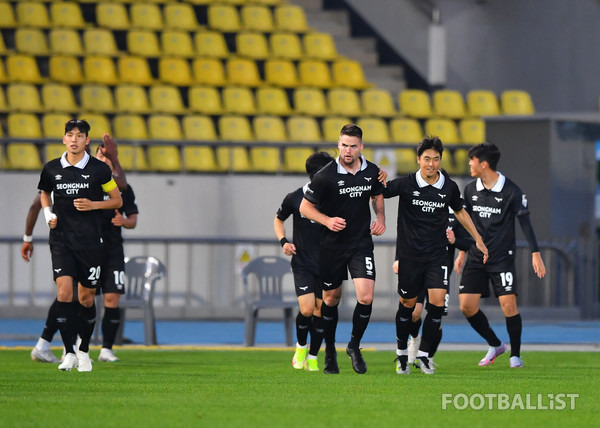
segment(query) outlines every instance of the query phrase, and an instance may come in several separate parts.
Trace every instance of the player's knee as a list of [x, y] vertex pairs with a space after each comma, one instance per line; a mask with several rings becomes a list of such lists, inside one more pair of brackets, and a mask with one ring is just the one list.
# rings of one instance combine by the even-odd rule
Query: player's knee
[[468, 318], [476, 314], [478, 310], [478, 306], [473, 307], [473, 306], [466, 303], [461, 302], [460, 307], [460, 309], [464, 316]]
[[112, 308], [116, 308], [118, 307], [120, 295], [116, 293], [108, 293], [104, 295], [104, 303], [105, 307]]

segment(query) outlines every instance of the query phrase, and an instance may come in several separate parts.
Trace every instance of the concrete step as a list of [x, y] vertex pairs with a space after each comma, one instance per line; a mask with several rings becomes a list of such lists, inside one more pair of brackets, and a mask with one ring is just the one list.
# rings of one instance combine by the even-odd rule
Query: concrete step
[[393, 65], [379, 65], [377, 66], [369, 66], [363, 67], [366, 79], [380, 88], [390, 91], [396, 104], [397, 102], [397, 97], [400, 91], [404, 90], [406, 87], [406, 83], [404, 77], [403, 69], [401, 66]]
[[338, 53], [347, 57], [360, 61], [363, 66], [376, 66], [378, 63], [378, 53], [376, 49], [376, 43], [375, 38], [367, 37], [355, 38], [338, 38], [334, 39]]
[[308, 25], [316, 30], [329, 33], [335, 38], [340, 37], [350, 37], [350, 27], [348, 15], [346, 11], [327, 11], [320, 10], [316, 11], [305, 11]]
[[291, 0], [290, 3], [298, 5], [304, 8], [305, 11], [313, 11], [317, 10], [319, 11], [323, 9], [323, 4], [322, 0]]

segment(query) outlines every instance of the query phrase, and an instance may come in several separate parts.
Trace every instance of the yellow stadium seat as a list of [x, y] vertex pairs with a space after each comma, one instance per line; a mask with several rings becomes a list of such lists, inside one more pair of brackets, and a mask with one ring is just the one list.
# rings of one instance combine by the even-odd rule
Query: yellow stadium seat
[[241, 8], [241, 16], [242, 26], [247, 30], [251, 30], [269, 33], [273, 31], [274, 27], [273, 17], [271, 11], [267, 6], [259, 5], [246, 5]]
[[283, 160], [283, 171], [291, 173], [306, 173], [306, 161], [309, 156], [314, 153], [314, 149], [306, 147], [289, 147], [284, 149]]
[[14, 83], [7, 86], [7, 98], [8, 106], [11, 111], [36, 112], [39, 112], [43, 110], [39, 93], [37, 88], [33, 84], [21, 83]]
[[238, 32], [241, 28], [239, 15], [235, 6], [223, 4], [208, 5], [208, 25], [211, 29], [222, 32]]
[[50, 5], [50, 14], [52, 26], [55, 28], [68, 28], [81, 29], [87, 27], [79, 4], [69, 1], [53, 1]]
[[90, 137], [96, 139], [101, 138], [104, 133], [112, 134], [112, 130], [110, 122], [106, 115], [98, 113], [84, 112], [78, 115], [78, 118], [85, 120], [90, 124]]
[[17, 23], [19, 27], [49, 28], [51, 26], [48, 13], [48, 9], [44, 3], [35, 1], [21, 1], [16, 4], [16, 13]]
[[293, 88], [298, 86], [299, 82], [295, 65], [291, 60], [281, 59], [270, 59], [265, 62], [264, 68], [265, 70], [265, 83], [276, 86], [279, 86], [285, 88]]
[[317, 120], [311, 117], [297, 116], [290, 116], [287, 121], [287, 131], [289, 140], [295, 142], [299, 142], [318, 143], [323, 141]]
[[226, 67], [229, 84], [233, 85], [252, 86], [258, 86], [262, 83], [260, 77], [256, 62], [252, 60], [243, 58], [231, 58], [227, 60]]
[[353, 89], [345, 88], [333, 88], [328, 93], [327, 97], [331, 114], [353, 117], [361, 116], [362, 112], [358, 95]]
[[[66, 150], [65, 144], [60, 143], [46, 143], [44, 149], [44, 161], [47, 162], [53, 159], [60, 158]], [[64, 132], [64, 123], [63, 125], [63, 134]], [[58, 136], [59, 138], [62, 134]]]
[[252, 32], [240, 32], [236, 34], [236, 40], [237, 54], [240, 56], [259, 60], [266, 59], [270, 54], [266, 38], [262, 33]]
[[165, 28], [168, 29], [190, 31], [196, 31], [199, 26], [194, 9], [190, 4], [170, 2], [164, 5], [164, 14]]
[[115, 138], [119, 139], [142, 140], [148, 139], [148, 134], [146, 124], [142, 116], [141, 115], [127, 114], [114, 116], [113, 125], [115, 136]]
[[173, 58], [163, 57], [159, 59], [158, 73], [160, 80], [165, 83], [180, 86], [188, 86], [193, 84], [192, 75], [188, 61], [183, 58]]
[[127, 171], [148, 171], [149, 169], [148, 163], [145, 152], [143, 147], [138, 145], [120, 144], [118, 146], [118, 155], [119, 161], [123, 169]]
[[322, 124], [322, 129], [323, 135], [325, 142], [337, 144], [338, 139], [339, 141], [340, 132], [343, 126], [347, 124], [352, 123], [350, 119], [345, 117], [331, 116], [323, 119]]
[[391, 118], [398, 114], [395, 108], [391, 94], [387, 90], [383, 89], [372, 88], [362, 91], [361, 96], [363, 111], [364, 115], [371, 115], [379, 117]]
[[113, 59], [109, 57], [97, 56], [86, 56], [83, 61], [83, 66], [85, 77], [85, 81], [88, 83], [95, 83], [109, 85], [114, 85], [118, 83], [116, 71]]
[[158, 37], [154, 31], [146, 30], [129, 30], [127, 34], [127, 40], [128, 52], [132, 55], [136, 55], [144, 57], [157, 57], [161, 55], [161, 51], [159, 46]]
[[6, 60], [6, 64], [8, 79], [12, 82], [44, 83], [36, 61], [33, 56], [17, 54], [9, 56]]
[[154, 82], [147, 59], [145, 58], [134, 56], [123, 56], [118, 58], [118, 66], [119, 78], [121, 83], [130, 83], [144, 85], [144, 86], [153, 84]]
[[[254, 132], [256, 140], [260, 142], [283, 142], [287, 141], [285, 125], [281, 118], [272, 116], [256, 116], [253, 121]], [[250, 149], [250, 157], [253, 168], [255, 172], [277, 172], [280, 168], [280, 152], [278, 147], [258, 147], [252, 146]]]
[[[0, 112], [7, 112], [8, 110], [8, 106], [5, 95], [4, 89], [0, 86]], [[2, 136], [2, 128], [0, 125], [0, 136]]]
[[460, 141], [456, 124], [453, 120], [447, 119], [429, 119], [425, 121], [425, 132], [427, 135], [439, 137], [443, 144], [452, 144], [459, 143]]
[[385, 144], [390, 143], [390, 133], [387, 124], [383, 118], [362, 118], [357, 121], [357, 125], [363, 130], [363, 142], [367, 144]]
[[142, 86], [133, 84], [122, 84], [115, 87], [115, 95], [117, 110], [120, 112], [126, 113], [145, 114], [151, 111], [146, 91]]
[[453, 168], [452, 173], [457, 175], [470, 176], [470, 172], [468, 150], [464, 149], [457, 149], [452, 152], [453, 164]]
[[17, 24], [14, 13], [11, 3], [2, 1], [4, 2], [0, 2], [0, 28], [6, 29], [10, 29], [15, 28]]
[[[252, 3], [265, 5], [270, 6], [276, 6], [281, 4], [284, 3], [284, 0], [252, 0]], [[193, 1], [195, 0], [191, 0]]]
[[[226, 141], [252, 142], [254, 139], [251, 128], [250, 123], [246, 117], [224, 115], [219, 118], [218, 123], [218, 129], [221, 140]], [[251, 171], [250, 162], [246, 147], [217, 147], [216, 152], [219, 168], [225, 170], [230, 170], [238, 172], [247, 172]]]
[[502, 112], [506, 115], [531, 115], [535, 113], [535, 108], [528, 92], [520, 90], [507, 90], [502, 93], [500, 98], [501, 100]]
[[196, 50], [199, 56], [204, 57], [227, 58], [229, 54], [225, 39], [222, 33], [214, 31], [203, 31], [195, 34], [194, 39]]
[[[178, 146], [172, 145], [150, 145], [147, 150], [149, 165], [150, 169], [163, 172], [179, 172], [181, 169], [181, 157]], [[152, 115], [148, 120], [148, 126], [150, 134], [150, 138], [160, 140], [181, 140], [182, 136], [179, 122], [176, 117], [165, 115]]]
[[475, 118], [471, 118], [469, 119], [464, 119], [459, 122], [459, 128], [461, 140], [464, 143], [473, 144], [477, 144], [481, 143], [485, 141], [485, 123], [483, 120]]
[[301, 84], [305, 86], [311, 86], [325, 89], [331, 87], [332, 85], [331, 75], [329, 67], [326, 62], [313, 60], [302, 60], [298, 65], [300, 80]]
[[197, 58], [193, 60], [192, 67], [195, 81], [200, 84], [203, 84], [215, 86], [224, 86], [226, 83], [225, 70], [221, 61], [216, 58]]
[[338, 57], [337, 51], [333, 37], [327, 33], [316, 32], [306, 33], [303, 40], [304, 50], [306, 57], [320, 60], [333, 61]]
[[271, 34], [269, 42], [270, 44], [270, 49], [272, 53], [272, 57], [276, 58], [292, 60], [298, 60], [302, 58], [303, 54], [302, 46], [299, 38], [297, 34], [284, 32], [280, 32]]
[[203, 86], [194, 86], [189, 89], [188, 94], [189, 109], [190, 111], [208, 115], [219, 115], [223, 112], [220, 94], [216, 88]]
[[433, 94], [433, 109], [435, 114], [439, 116], [455, 120], [464, 118], [466, 115], [466, 109], [464, 100], [462, 94], [455, 90], [436, 90]]
[[80, 90], [81, 108], [85, 111], [90, 111], [106, 113], [111, 113], [115, 111], [115, 106], [112, 92], [106, 85], [90, 84], [84, 84]]
[[190, 58], [195, 56], [192, 40], [188, 32], [187, 31], [169, 30], [164, 30], [161, 34], [162, 51], [164, 55]]
[[8, 52], [6, 48], [6, 46], [4, 42], [4, 36], [3, 38], [1, 31], [0, 34], [0, 54], [2, 55], [6, 55]]
[[391, 138], [393, 142], [406, 143], [413, 143], [415, 144], [421, 141], [424, 135], [420, 124], [416, 119], [408, 118], [391, 119], [389, 126], [391, 134]]
[[7, 147], [7, 161], [11, 169], [16, 170], [41, 170], [42, 165], [37, 147], [31, 143], [9, 143]]
[[306, 114], [314, 116], [324, 116], [328, 114], [329, 110], [327, 105], [325, 96], [322, 90], [317, 88], [297, 88], [294, 92], [294, 109], [297, 114]]
[[364, 89], [372, 86], [365, 78], [362, 66], [358, 61], [346, 59], [341, 59], [336, 61], [332, 65], [332, 69], [333, 83], [338, 86], [347, 87], [355, 89]]
[[131, 26], [135, 28], [158, 31], [163, 29], [163, 23], [162, 14], [158, 5], [151, 3], [140, 3], [136, 2], [131, 5], [130, 10]]
[[404, 90], [400, 92], [399, 97], [400, 112], [405, 116], [412, 117], [419, 119], [425, 119], [429, 118], [433, 115], [430, 98], [426, 91], [415, 89], [410, 90]]
[[[65, 133], [65, 124], [74, 117], [70, 115], [61, 113], [48, 113], [43, 115], [42, 120], [42, 129], [44, 138], [61, 138]], [[63, 144], [59, 144], [62, 146], [60, 154], [65, 151], [65, 147]], [[46, 156], [46, 162], [49, 158]], [[49, 159], [51, 159], [59, 156], [55, 156]]]
[[167, 85], [153, 85], [149, 90], [150, 105], [153, 112], [176, 114], [183, 114], [187, 111], [184, 106], [179, 87]]
[[183, 170], [190, 172], [218, 172], [222, 170], [218, 166], [213, 148], [209, 146], [191, 145], [185, 145], [183, 148]]
[[211, 117], [203, 115], [190, 115], [182, 117], [182, 124], [184, 139], [195, 141], [217, 141], [218, 137]]
[[500, 114], [500, 109], [497, 96], [493, 91], [487, 90], [472, 90], [467, 93], [467, 103], [469, 114], [472, 116], [495, 116]]
[[104, 28], [88, 28], [83, 33], [83, 38], [85, 50], [87, 55], [117, 56], [119, 53], [114, 36], [112, 31]]
[[18, 28], [15, 32], [15, 47], [17, 52], [29, 55], [48, 55], [49, 51], [46, 37], [41, 29], [33, 28]]
[[274, 12], [275, 26], [278, 30], [287, 31], [298, 33], [303, 33], [309, 31], [310, 27], [308, 26], [303, 8], [299, 6], [290, 4], [284, 4], [276, 7]]
[[259, 114], [268, 115], [276, 115], [287, 116], [292, 113], [287, 94], [284, 89], [278, 88], [262, 87], [257, 90], [256, 96], [257, 104], [257, 110]]
[[116, 30], [128, 30], [130, 27], [130, 22], [128, 14], [124, 4], [98, 2], [96, 8], [96, 21], [98, 26]]
[[400, 149], [395, 149], [396, 169], [398, 174], [407, 174], [418, 170], [418, 166], [416, 158], [416, 151], [412, 149], [404, 148]]
[[8, 116], [7, 123], [8, 137], [27, 138], [42, 138], [42, 134], [39, 120], [35, 114], [27, 113], [10, 113]]
[[223, 107], [226, 112], [231, 114], [252, 115], [256, 114], [256, 104], [251, 90], [247, 88], [237, 87], [225, 87], [222, 93], [223, 103]]
[[84, 82], [84, 78], [81, 65], [79, 60], [77, 57], [71, 56], [56, 55], [51, 57], [49, 60], [49, 75], [51, 80], [72, 85], [79, 85]]
[[42, 86], [41, 92], [44, 109], [49, 111], [66, 112], [75, 112], [80, 109], [76, 103], [72, 89], [70, 85], [55, 83], [47, 83]]
[[76, 30], [68, 29], [52, 29], [49, 34], [49, 42], [50, 50], [53, 54], [64, 55], [72, 55], [74, 56], [83, 55], [83, 49], [80, 37]]

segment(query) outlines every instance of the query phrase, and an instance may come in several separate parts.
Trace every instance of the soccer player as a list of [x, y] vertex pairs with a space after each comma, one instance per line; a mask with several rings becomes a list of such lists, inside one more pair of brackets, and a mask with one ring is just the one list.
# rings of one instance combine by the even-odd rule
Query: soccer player
[[[323, 288], [323, 301], [321, 311], [323, 320], [326, 343], [334, 342], [337, 324], [336, 309], [340, 301], [342, 281], [346, 279], [348, 269], [353, 279], [357, 300], [352, 321], [352, 333], [346, 351], [352, 362], [353, 369], [360, 374], [366, 373], [367, 367], [359, 347], [371, 315], [375, 277], [372, 234], [378, 236], [385, 232], [385, 216], [382, 192], [384, 185], [377, 180], [379, 170], [376, 165], [366, 160], [362, 154], [363, 146], [361, 128], [353, 124], [347, 124], [341, 129], [338, 145], [340, 155], [315, 175], [307, 188], [300, 206], [300, 214], [323, 225], [320, 243], [319, 277]], [[324, 372], [328, 374], [339, 373], [335, 348], [331, 349], [326, 348]], [[376, 217], [375, 221], [371, 224], [370, 200]]]
[[[41, 192], [41, 203], [45, 218], [50, 230], [49, 241], [52, 259], [53, 275], [58, 287], [57, 321], [66, 352], [65, 360], [59, 365], [59, 370], [69, 371], [76, 367], [80, 371], [91, 371], [92, 367], [89, 355], [89, 342], [94, 328], [96, 315], [94, 301], [95, 291], [99, 284], [101, 269], [104, 259], [104, 252], [102, 240], [102, 210], [107, 209], [113, 210], [121, 207], [122, 200], [109, 166], [86, 153], [86, 147], [90, 141], [89, 134], [90, 126], [86, 121], [73, 119], [66, 122], [63, 140], [67, 151], [59, 158], [47, 162], [42, 170], [38, 187]], [[73, 351], [73, 328], [75, 315], [71, 311], [74, 278], [78, 282], [79, 318], [79, 334], [82, 340], [75, 355]], [[108, 194], [108, 200], [104, 200], [104, 193]]]
[[464, 193], [466, 210], [471, 213], [477, 230], [483, 235], [484, 242], [490, 250], [491, 257], [486, 265], [481, 264], [481, 254], [474, 248], [469, 249], [465, 265], [465, 252], [461, 250], [455, 262], [455, 270], [462, 275], [459, 288], [459, 297], [461, 310], [471, 325], [488, 342], [489, 350], [478, 366], [487, 366], [493, 363], [495, 359], [506, 351], [506, 346], [498, 338], [490, 326], [486, 316], [479, 308], [480, 298], [489, 296], [489, 282], [491, 282], [506, 319], [506, 324], [511, 346], [510, 367], [516, 368], [524, 366], [520, 354], [522, 322], [516, 303], [517, 290], [515, 260], [516, 249], [515, 226], [515, 218], [518, 218], [522, 230], [528, 242], [532, 255], [532, 264], [534, 271], [539, 278], [544, 278], [546, 271], [530, 220], [529, 210], [526, 197], [518, 186], [496, 170], [500, 155], [499, 149], [493, 143], [483, 143], [469, 149], [471, 176], [477, 178], [465, 186]]
[[399, 307], [396, 316], [397, 347], [396, 370], [397, 374], [409, 374], [407, 341], [409, 335], [411, 318], [419, 292], [423, 289], [427, 290], [427, 315], [424, 320], [422, 338], [417, 356], [422, 373], [433, 374], [434, 370], [430, 358], [440, 339], [439, 330], [449, 283], [449, 270], [447, 264], [447, 243], [446, 230], [448, 222], [448, 209], [452, 208], [457, 219], [474, 239], [477, 246], [483, 253], [483, 262], [487, 261], [487, 250], [469, 215], [463, 208], [463, 202], [457, 185], [446, 173], [440, 170], [443, 148], [441, 140], [436, 137], [425, 137], [417, 146], [417, 161], [420, 168], [417, 172], [395, 179], [388, 183], [383, 192], [384, 197], [389, 198], [399, 195], [396, 256], [398, 260], [398, 292], [400, 296]]

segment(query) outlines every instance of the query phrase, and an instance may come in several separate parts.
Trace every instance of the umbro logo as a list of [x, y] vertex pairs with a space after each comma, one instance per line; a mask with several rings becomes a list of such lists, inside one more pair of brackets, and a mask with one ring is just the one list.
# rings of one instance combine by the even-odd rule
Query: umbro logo
[[57, 174], [56, 176], [55, 174], [55, 180], [60, 180], [62, 179], [62, 175], [61, 174]]
[[527, 207], [528, 203], [526, 196], [526, 195], [523, 194], [522, 197], [522, 203], [523, 207]]
[[366, 181], [370, 182], [372, 178], [370, 177], [364, 177]]
[[367, 275], [372, 276], [373, 274], [374, 273], [370, 270], [367, 270], [366, 273]]
[[477, 201], [478, 200], [478, 196], [477, 195], [473, 195], [472, 198], [473, 201]]
[[308, 289], [308, 286], [303, 286], [305, 287], [299, 287], [300, 290], [305, 291]]
[[439, 194], [439, 193], [437, 194], [441, 197], [439, 198], [445, 198], [446, 195], [444, 194]]
[[498, 203], [502, 202], [503, 198], [494, 197], [494, 198]]
[[89, 175], [83, 175], [82, 173], [82, 177], [85, 179], [87, 179], [91, 176]]
[[413, 196], [420, 196], [420, 192], [418, 191], [414, 191], [413, 194]]
[[63, 269], [61, 268], [57, 268], [59, 269], [54, 269], [55, 272], [58, 273]]
[[342, 180], [341, 180], [337, 182], [338, 186], [342, 186], [346, 183]]

